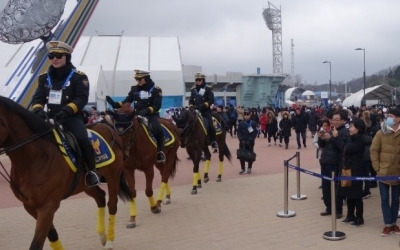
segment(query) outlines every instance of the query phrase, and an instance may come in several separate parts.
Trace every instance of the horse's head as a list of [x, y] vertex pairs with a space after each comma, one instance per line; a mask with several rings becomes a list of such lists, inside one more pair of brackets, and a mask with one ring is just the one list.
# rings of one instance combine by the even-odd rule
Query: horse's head
[[186, 146], [186, 142], [187, 138], [193, 130], [194, 129], [197, 117], [195, 111], [187, 110], [183, 109], [175, 120], [176, 125], [178, 128], [180, 132], [181, 142], [181, 146], [184, 147]]
[[107, 110], [107, 114], [113, 119], [113, 126], [116, 132], [120, 135], [122, 135], [132, 127], [133, 123], [133, 118], [135, 114], [129, 104], [125, 103], [119, 110]]

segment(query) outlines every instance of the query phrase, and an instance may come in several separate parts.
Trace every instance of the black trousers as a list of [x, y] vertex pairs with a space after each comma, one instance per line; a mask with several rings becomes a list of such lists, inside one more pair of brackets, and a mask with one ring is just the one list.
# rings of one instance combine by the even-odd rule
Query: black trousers
[[212, 142], [216, 140], [216, 133], [212, 120], [212, 116], [211, 112], [203, 112], [201, 113], [204, 118], [207, 119], [208, 125], [208, 131], [210, 142]]
[[152, 126], [152, 130], [157, 141], [157, 151], [162, 151], [164, 147], [164, 137], [161, 124], [160, 123], [157, 118], [159, 117], [156, 115], [148, 115], [147, 117], [149, 121], [149, 122]]
[[95, 169], [95, 154], [91, 143], [89, 139], [88, 138], [87, 130], [85, 125], [80, 117], [76, 116], [71, 116], [61, 123], [64, 129], [73, 133], [81, 149], [82, 155], [82, 157], [85, 161], [89, 170], [92, 171]]

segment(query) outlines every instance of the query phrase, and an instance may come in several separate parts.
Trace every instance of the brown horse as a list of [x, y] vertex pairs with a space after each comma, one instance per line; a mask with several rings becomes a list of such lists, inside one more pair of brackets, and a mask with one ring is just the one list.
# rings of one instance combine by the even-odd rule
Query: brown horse
[[[160, 123], [172, 133], [174, 141], [164, 147], [163, 151], [166, 157], [165, 163], [156, 163], [156, 145], [149, 136], [148, 131], [138, 117], [136, 117], [129, 103], [125, 103], [118, 112], [108, 111], [114, 120], [113, 125], [116, 131], [120, 134], [124, 147], [126, 177], [128, 181], [130, 190], [136, 198], [135, 179], [134, 171], [137, 170], [145, 172], [146, 184], [145, 192], [149, 202], [152, 213], [161, 213], [161, 204], [165, 196], [164, 204], [170, 204], [171, 200], [171, 190], [168, 182], [169, 178], [174, 178], [176, 171], [176, 166], [179, 160], [177, 156], [177, 151], [180, 144], [179, 132], [176, 126], [171, 122], [166, 119], [159, 118]], [[161, 182], [156, 202], [154, 199], [153, 192], [154, 164], [161, 174]], [[130, 219], [126, 228], [134, 228], [136, 225], [136, 208], [135, 199], [130, 204]]]
[[[181, 132], [181, 146], [186, 148], [188, 154], [193, 163], [193, 185], [191, 194], [197, 194], [197, 188], [201, 188], [201, 179], [199, 171], [199, 163], [201, 159], [202, 152], [204, 152], [205, 158], [206, 158], [204, 170], [204, 182], [208, 182], [209, 180], [208, 174], [210, 165], [211, 155], [208, 146], [207, 133], [199, 114], [195, 111], [187, 110], [182, 110], [176, 122]], [[225, 125], [220, 115], [213, 111], [213, 117], [221, 124], [222, 130], [219, 134], [217, 133], [216, 139], [219, 150], [219, 162], [217, 182], [222, 182], [223, 166], [224, 155], [231, 162], [231, 154], [226, 142], [226, 134]]]
[[98, 208], [97, 215], [97, 232], [99, 233], [101, 242], [106, 249], [112, 249], [113, 245], [115, 228], [115, 217], [117, 210], [117, 196], [124, 200], [131, 200], [132, 196], [123, 175], [123, 161], [122, 144], [118, 135], [108, 126], [104, 124], [97, 124], [91, 128], [98, 132], [110, 145], [115, 155], [115, 161], [109, 165], [98, 169], [98, 175], [106, 177], [109, 199], [107, 204], [109, 215], [108, 230], [106, 234], [105, 219], [106, 193], [98, 186], [86, 188], [84, 182], [84, 174], [80, 174], [80, 178], [75, 180], [75, 175], [65, 159], [53, 134], [53, 126], [11, 100], [0, 96], [0, 148], [4, 148], [0, 153], [6, 153], [11, 161], [10, 186], [15, 196], [22, 202], [25, 209], [36, 221], [35, 233], [29, 249], [34, 250], [42, 249], [47, 236], [52, 248], [59, 250], [64, 249], [60, 241], [53, 223], [53, 218], [61, 203], [67, 196], [76, 194], [82, 191], [95, 199]]

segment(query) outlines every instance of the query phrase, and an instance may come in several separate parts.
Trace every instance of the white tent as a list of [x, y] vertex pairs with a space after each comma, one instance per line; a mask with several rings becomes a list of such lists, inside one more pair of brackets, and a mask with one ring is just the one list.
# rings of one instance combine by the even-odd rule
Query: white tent
[[[365, 89], [365, 96], [369, 99], [374, 99], [379, 100], [383, 103], [391, 103], [392, 99], [393, 87], [389, 86], [390, 85], [382, 84], [384, 85], [379, 85]], [[342, 106], [347, 106], [347, 107], [351, 106], [360, 107], [362, 102], [362, 101], [367, 98], [364, 98], [364, 90], [362, 89], [348, 97], [342, 102]]]

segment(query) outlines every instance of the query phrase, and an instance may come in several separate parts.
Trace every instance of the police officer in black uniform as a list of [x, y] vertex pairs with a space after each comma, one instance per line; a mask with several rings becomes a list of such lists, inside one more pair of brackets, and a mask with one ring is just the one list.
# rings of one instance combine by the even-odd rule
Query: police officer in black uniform
[[138, 115], [146, 117], [153, 126], [153, 132], [155, 137], [157, 141], [157, 162], [165, 162], [166, 158], [164, 152], [162, 151], [164, 147], [164, 137], [161, 125], [157, 118], [159, 117], [159, 111], [162, 105], [162, 91], [153, 81], [150, 77], [150, 73], [146, 71], [140, 70], [135, 70], [135, 80], [137, 81], [137, 85], [132, 86], [130, 91], [125, 99], [121, 102], [114, 102], [110, 96], [106, 96], [106, 101], [114, 108], [119, 108], [125, 103], [134, 103], [134, 108]]
[[212, 120], [212, 112], [210, 107], [214, 102], [214, 95], [211, 87], [206, 85], [205, 79], [205, 75], [201, 73], [196, 73], [194, 74], [196, 85], [191, 90], [191, 95], [189, 101], [189, 106], [192, 108], [196, 108], [201, 114], [208, 122], [208, 133], [211, 144], [214, 149], [218, 148], [216, 141], [216, 132]]
[[[45, 118], [54, 118], [54, 120], [62, 124], [63, 128], [73, 133], [81, 149], [83, 158], [86, 162], [88, 169], [85, 179], [86, 184], [89, 188], [99, 183], [99, 179], [95, 172], [95, 154], [87, 133], [83, 120], [82, 110], [88, 102], [89, 94], [89, 84], [88, 77], [83, 72], [77, 71], [75, 67], [71, 62], [71, 54], [73, 50], [71, 46], [61, 41], [51, 41], [46, 44], [48, 52], [48, 57], [51, 62], [51, 66], [49, 67], [47, 72], [39, 76], [38, 82], [38, 86], [32, 100], [32, 112]], [[45, 105], [47, 105], [47, 115], [44, 109]]]
[[[257, 128], [258, 127], [257, 123], [252, 120], [251, 119], [251, 111], [249, 110], [245, 110], [243, 114], [244, 118], [238, 125], [237, 132], [237, 136], [239, 140], [239, 148], [243, 148], [251, 151], [254, 152], [255, 139], [256, 139], [258, 133]], [[238, 174], [243, 174], [245, 171], [245, 164], [246, 160], [242, 159], [240, 159], [241, 170]], [[253, 161], [248, 161], [248, 166], [247, 173], [251, 175], [252, 164], [253, 166]]]

